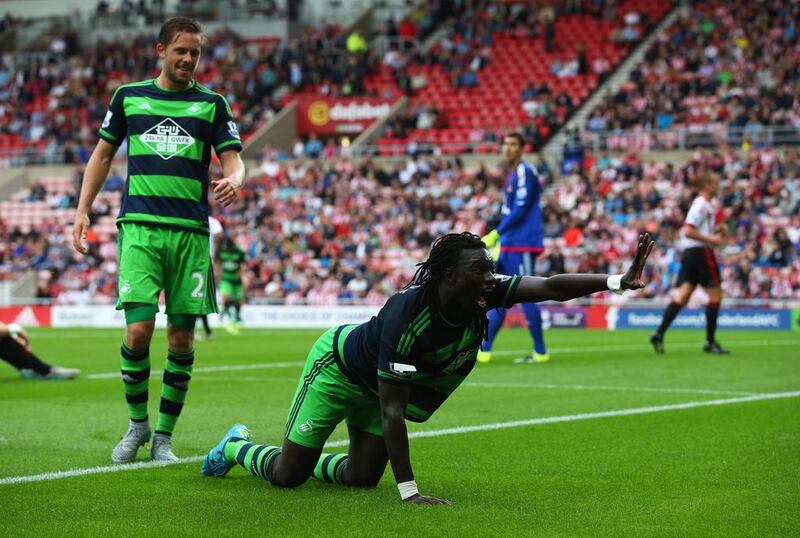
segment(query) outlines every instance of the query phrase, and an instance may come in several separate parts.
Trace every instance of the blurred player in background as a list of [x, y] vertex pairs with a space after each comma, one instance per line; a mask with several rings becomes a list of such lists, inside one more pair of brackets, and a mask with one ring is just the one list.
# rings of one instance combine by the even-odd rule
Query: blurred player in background
[[22, 377], [27, 379], [31, 378], [61, 380], [73, 379], [80, 374], [80, 370], [73, 368], [66, 368], [48, 364], [32, 353], [26, 331], [17, 323], [7, 324], [0, 322], [0, 359], [4, 360], [19, 370]]
[[[498, 227], [482, 238], [489, 249], [500, 247], [496, 263], [498, 273], [533, 276], [535, 271], [535, 259], [544, 249], [543, 223], [540, 205], [541, 186], [536, 168], [522, 160], [525, 143], [521, 134], [515, 132], [505, 135], [502, 148], [504, 161], [510, 171], [506, 180], [505, 191], [506, 195], [502, 210], [502, 218]], [[524, 303], [522, 307], [534, 345], [532, 355], [520, 358], [515, 362], [546, 362], [551, 360], [544, 341], [540, 306], [534, 303]], [[491, 351], [495, 339], [502, 327], [506, 314], [506, 309], [501, 307], [490, 311], [488, 334], [477, 357], [479, 362], [489, 362], [492, 356]]]
[[[112, 453], [113, 462], [133, 462], [137, 452], [151, 437], [148, 413], [148, 386], [150, 374], [150, 347], [161, 290], [166, 298], [168, 354], [164, 370], [159, 413], [150, 453], [154, 461], [177, 461], [171, 447], [172, 434], [186, 398], [194, 362], [193, 336], [196, 316], [217, 311], [213, 271], [209, 254], [208, 188], [223, 207], [237, 200], [244, 177], [244, 166], [239, 155], [242, 144], [226, 98], [200, 85], [193, 78], [205, 39], [201, 27], [191, 19], [176, 16], [162, 26], [155, 49], [163, 66], [158, 78], [120, 86], [112, 96], [107, 114], [98, 132], [100, 139], [87, 165], [73, 231], [74, 248], [87, 254], [86, 235], [90, 225], [88, 212], [107, 176], [118, 147], [128, 138], [128, 182], [117, 222], [119, 233], [119, 297], [116, 309], [125, 309], [126, 333], [121, 348], [121, 372], [130, 419], [129, 428]], [[208, 171], [212, 148], [221, 161], [224, 178], [209, 182]]]
[[223, 313], [227, 319], [227, 331], [234, 335], [239, 334], [241, 318], [240, 314], [242, 302], [244, 297], [244, 286], [242, 278], [244, 264], [246, 257], [245, 252], [240, 249], [229, 235], [225, 235], [222, 240], [219, 255], [221, 270], [220, 290], [223, 298]]
[[650, 338], [651, 343], [658, 354], [664, 353], [664, 336], [667, 330], [680, 311], [688, 302], [692, 294], [698, 285], [702, 286], [710, 297], [706, 309], [706, 342], [702, 348], [706, 353], [719, 354], [728, 354], [729, 350], [722, 347], [716, 340], [715, 335], [722, 294], [719, 268], [713, 248], [725, 245], [726, 241], [724, 235], [716, 232], [715, 211], [712, 201], [719, 189], [719, 176], [710, 172], [705, 172], [699, 178], [699, 193], [693, 201], [687, 214], [683, 228], [680, 245], [683, 249], [681, 267], [676, 284], [678, 288], [673, 300], [665, 309], [661, 323], [657, 330]]
[[[410, 461], [406, 419], [416, 422], [427, 421], [474, 368], [480, 344], [487, 330], [487, 310], [527, 302], [549, 300], [563, 301], [606, 290], [618, 292], [644, 287], [640, 276], [654, 244], [647, 234], [640, 236], [634, 261], [625, 275], [565, 274], [548, 278], [495, 274], [493, 263], [479, 237], [469, 233], [451, 233], [437, 239], [406, 289], [390, 297], [375, 317], [363, 324], [337, 326], [323, 333], [310, 351], [289, 412], [282, 447], [252, 444], [247, 426], [235, 424], [206, 457], [202, 470], [205, 476], [224, 477], [236, 464], [280, 487], [297, 487], [311, 476], [323, 481], [348, 486], [374, 487], [378, 484], [389, 461], [403, 501], [416, 504], [447, 504], [446, 500], [423, 495], [418, 491]], [[322, 454], [323, 445], [339, 423], [347, 421], [349, 440], [348, 454]]]

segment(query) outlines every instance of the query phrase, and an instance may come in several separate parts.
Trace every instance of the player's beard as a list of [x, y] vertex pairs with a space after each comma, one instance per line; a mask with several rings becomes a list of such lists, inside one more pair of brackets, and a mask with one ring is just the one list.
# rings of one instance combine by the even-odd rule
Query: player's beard
[[[165, 75], [174, 83], [180, 85], [187, 85], [191, 82], [194, 72], [194, 66], [189, 66], [179, 62], [171, 66], [167, 65], [165, 71]], [[184, 65], [188, 71], [183, 71], [178, 67]], [[183, 73], [189, 73], [187, 75]]]

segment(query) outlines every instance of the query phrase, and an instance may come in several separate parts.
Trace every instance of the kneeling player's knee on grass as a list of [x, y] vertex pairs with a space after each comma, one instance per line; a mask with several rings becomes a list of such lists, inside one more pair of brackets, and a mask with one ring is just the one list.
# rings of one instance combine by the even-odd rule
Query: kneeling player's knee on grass
[[274, 485], [287, 488], [295, 488], [305, 483], [309, 478], [311, 473], [305, 474], [296, 470], [290, 470], [286, 471], [279, 468], [273, 470], [269, 481]]

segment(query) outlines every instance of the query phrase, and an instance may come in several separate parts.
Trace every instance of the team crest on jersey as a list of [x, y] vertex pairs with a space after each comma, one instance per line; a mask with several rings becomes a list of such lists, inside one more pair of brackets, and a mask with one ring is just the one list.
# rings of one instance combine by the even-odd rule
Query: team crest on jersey
[[237, 125], [236, 125], [235, 121], [229, 121], [228, 123], [227, 121], [228, 131], [231, 137], [236, 138], [240, 138]]
[[195, 139], [171, 118], [167, 118], [144, 133], [140, 136], [140, 140], [165, 160], [169, 159], [184, 152], [195, 143]]
[[309, 419], [297, 426], [298, 432], [304, 435], [311, 434], [314, 429], [315, 425], [313, 419]]

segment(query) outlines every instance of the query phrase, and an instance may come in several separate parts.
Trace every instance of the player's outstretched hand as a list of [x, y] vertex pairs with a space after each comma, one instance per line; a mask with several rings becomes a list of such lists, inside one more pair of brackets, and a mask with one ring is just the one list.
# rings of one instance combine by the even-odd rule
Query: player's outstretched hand
[[425, 496], [418, 493], [404, 500], [404, 502], [413, 504], [428, 505], [448, 505], [451, 503], [444, 499], [434, 498], [436, 497]]
[[221, 179], [211, 181], [211, 184], [215, 200], [223, 206], [227, 206], [229, 205], [238, 199], [241, 183], [233, 178], [227, 177]]
[[86, 236], [90, 226], [90, 221], [88, 215], [84, 213], [80, 213], [76, 215], [75, 223], [73, 229], [73, 246], [75, 250], [83, 254], [88, 254], [88, 245], [86, 241]]
[[644, 233], [639, 236], [635, 257], [629, 269], [623, 276], [621, 280], [621, 289], [626, 290], [633, 290], [643, 288], [644, 284], [641, 277], [646, 261], [653, 249], [655, 243], [648, 233]]

